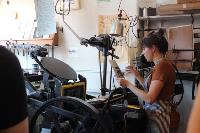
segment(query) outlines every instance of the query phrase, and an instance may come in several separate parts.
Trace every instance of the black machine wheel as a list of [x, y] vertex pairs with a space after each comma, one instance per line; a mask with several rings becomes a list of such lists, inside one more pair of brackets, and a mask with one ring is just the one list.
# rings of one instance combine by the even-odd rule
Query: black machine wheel
[[66, 97], [59, 97], [52, 99], [49, 100], [43, 103], [43, 104], [35, 113], [32, 118], [30, 122], [30, 133], [33, 133], [37, 131], [37, 130], [40, 131], [46, 128], [50, 130], [51, 132], [52, 133], [109, 133], [108, 129], [100, 117], [99, 112], [97, 109], [88, 103], [80, 99], [74, 97], [70, 97], [68, 96]]

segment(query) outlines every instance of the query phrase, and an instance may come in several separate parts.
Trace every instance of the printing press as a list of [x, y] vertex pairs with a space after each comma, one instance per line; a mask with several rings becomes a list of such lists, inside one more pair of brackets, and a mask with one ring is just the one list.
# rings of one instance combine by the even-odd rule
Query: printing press
[[[113, 133], [111, 132], [119, 133], [138, 132], [140, 133], [145, 131], [145, 125], [146, 119], [144, 109], [140, 107], [138, 99], [132, 92], [127, 89], [121, 88], [117, 88], [104, 95], [97, 97], [90, 95], [86, 93], [86, 86], [87, 82], [85, 77], [76, 73], [70, 66], [63, 62], [57, 59], [50, 57], [46, 57], [47, 51], [43, 48], [39, 48], [31, 52], [31, 57], [38, 63], [42, 70], [41, 75], [33, 74], [25, 74], [25, 81], [28, 94], [29, 115], [30, 121], [30, 133], [41, 133], [45, 132], [56, 133], [99, 133]], [[43, 89], [34, 87], [31, 83], [36, 81], [41, 81], [44, 85]], [[41, 60], [37, 59], [41, 56]]]

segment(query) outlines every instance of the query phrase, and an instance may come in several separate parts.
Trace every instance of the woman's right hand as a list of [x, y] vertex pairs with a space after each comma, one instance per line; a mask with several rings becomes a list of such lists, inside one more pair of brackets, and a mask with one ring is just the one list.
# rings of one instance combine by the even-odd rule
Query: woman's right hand
[[125, 69], [125, 71], [128, 75], [130, 73], [134, 75], [135, 77], [139, 76], [139, 72], [137, 70], [134, 65], [129, 65], [131, 66], [127, 66]]

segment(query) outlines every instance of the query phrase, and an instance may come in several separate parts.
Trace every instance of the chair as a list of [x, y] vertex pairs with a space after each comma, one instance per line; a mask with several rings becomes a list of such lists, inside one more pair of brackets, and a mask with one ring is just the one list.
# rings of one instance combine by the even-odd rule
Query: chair
[[176, 71], [176, 75], [179, 80], [180, 83], [176, 83], [174, 89], [174, 91], [171, 98], [171, 103], [173, 107], [177, 107], [181, 102], [183, 98], [184, 92], [184, 88], [182, 79], [179, 72], [177, 68], [174, 64], [172, 64], [174, 68]]
[[182, 80], [179, 72], [178, 71], [177, 67], [173, 64], [172, 64], [174, 68], [176, 71], [176, 75], [178, 78], [180, 82], [181, 83], [176, 83], [174, 89], [170, 102], [172, 106], [172, 108], [170, 116], [170, 129], [173, 130], [177, 130], [179, 128], [180, 116], [179, 112], [176, 109], [177, 107], [181, 102], [183, 98], [184, 92], [184, 88]]

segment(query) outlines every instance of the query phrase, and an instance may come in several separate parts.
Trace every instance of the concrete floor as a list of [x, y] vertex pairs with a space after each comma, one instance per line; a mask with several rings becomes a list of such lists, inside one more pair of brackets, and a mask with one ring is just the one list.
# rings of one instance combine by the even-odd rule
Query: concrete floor
[[[183, 99], [181, 103], [178, 107], [178, 112], [179, 112], [181, 117], [180, 119], [180, 123], [178, 133], [185, 133], [186, 131], [188, 120], [190, 113], [194, 100], [192, 100], [192, 83], [193, 82], [184, 80], [183, 82], [184, 86], [184, 95]], [[195, 93], [197, 89], [197, 88], [196, 86]]]

